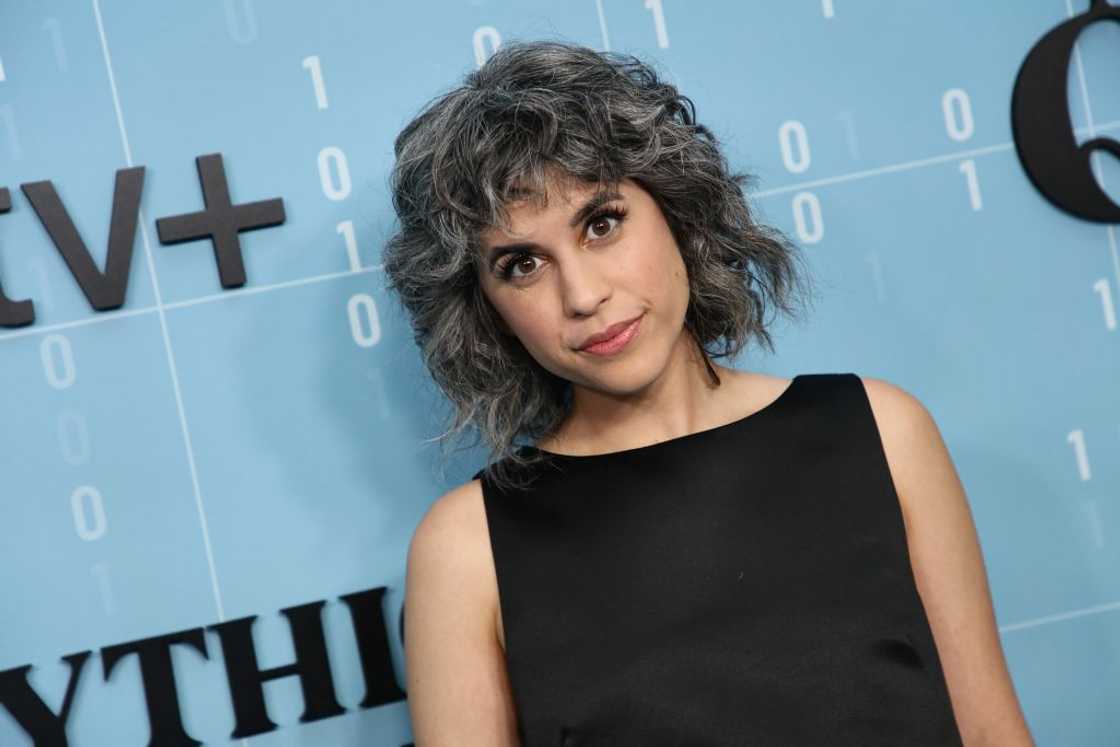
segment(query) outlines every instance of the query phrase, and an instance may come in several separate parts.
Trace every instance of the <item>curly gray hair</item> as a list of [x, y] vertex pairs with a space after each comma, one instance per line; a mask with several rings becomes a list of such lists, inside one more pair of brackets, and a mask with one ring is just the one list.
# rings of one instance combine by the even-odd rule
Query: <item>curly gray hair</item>
[[[407, 311], [425, 365], [454, 408], [449, 429], [436, 438], [442, 441], [474, 425], [491, 447], [487, 477], [504, 488], [519, 485], [515, 469], [548, 457], [538, 452], [519, 450], [515, 440], [522, 435], [535, 441], [553, 431], [567, 415], [572, 385], [539, 365], [510, 333], [484, 294], [476, 273], [481, 267], [481, 233], [493, 225], [510, 231], [507, 205], [532, 197], [540, 202], [556, 175], [612, 186], [628, 176], [649, 192], [665, 216], [686, 266], [691, 294], [685, 324], [705, 358], [733, 356], [754, 337], [773, 352], [765, 311], [771, 304], [796, 319], [808, 289], [808, 274], [799, 273], [800, 249], [777, 229], [755, 222], [740, 187], [756, 183], [756, 176], [731, 172], [714, 133], [696, 122], [693, 102], [636, 57], [555, 41], [507, 42], [479, 69], [468, 73], [460, 86], [431, 100], [397, 136], [390, 190], [400, 227], [383, 248], [385, 277]], [[718, 385], [718, 376], [708, 362], [708, 372]]]

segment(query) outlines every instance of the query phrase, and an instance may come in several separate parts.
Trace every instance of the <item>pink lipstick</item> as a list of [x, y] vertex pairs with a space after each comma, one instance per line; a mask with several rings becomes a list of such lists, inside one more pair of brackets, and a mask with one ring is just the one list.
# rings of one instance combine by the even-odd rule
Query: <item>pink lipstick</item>
[[600, 356], [612, 355], [622, 350], [636, 335], [644, 315], [644, 313], [612, 337], [581, 348], [581, 351]]

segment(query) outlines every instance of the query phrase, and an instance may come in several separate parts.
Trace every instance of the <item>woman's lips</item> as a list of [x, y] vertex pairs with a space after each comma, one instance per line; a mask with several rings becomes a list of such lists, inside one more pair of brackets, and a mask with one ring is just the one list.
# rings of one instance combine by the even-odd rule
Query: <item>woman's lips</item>
[[588, 346], [581, 349], [582, 352], [603, 356], [615, 354], [621, 350], [635, 337], [644, 318], [643, 314], [613, 337]]

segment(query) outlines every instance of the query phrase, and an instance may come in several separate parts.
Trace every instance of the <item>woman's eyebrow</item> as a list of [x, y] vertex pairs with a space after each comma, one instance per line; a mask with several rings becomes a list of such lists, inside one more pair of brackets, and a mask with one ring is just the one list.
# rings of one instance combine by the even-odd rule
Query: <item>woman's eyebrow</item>
[[[569, 223], [573, 228], [580, 224], [585, 218], [606, 203], [616, 200], [622, 200], [623, 196], [620, 192], [611, 190], [596, 192], [590, 199], [574, 213]], [[492, 246], [488, 252], [489, 262], [491, 263], [503, 254], [513, 251], [536, 248], [539, 246], [534, 242], [518, 242], [520, 243]]]
[[624, 199], [618, 191], [600, 191], [595, 194], [575, 213], [570, 221], [570, 226], [575, 227], [581, 223], [586, 217], [604, 204], [611, 201]]

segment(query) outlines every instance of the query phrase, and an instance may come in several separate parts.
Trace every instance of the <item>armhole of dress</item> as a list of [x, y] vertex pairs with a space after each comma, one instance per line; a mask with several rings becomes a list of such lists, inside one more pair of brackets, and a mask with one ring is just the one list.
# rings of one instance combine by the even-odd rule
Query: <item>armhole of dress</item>
[[484, 518], [487, 524], [487, 530], [489, 534], [490, 515], [491, 509], [489, 494], [488, 481], [486, 475], [486, 468], [484, 467], [474, 474], [471, 479], [479, 481], [479, 487], [483, 506]]
[[[861, 378], [853, 373], [849, 375], [853, 384], [853, 392], [868, 424], [867, 429], [874, 444], [873, 448], [875, 468], [884, 487], [884, 495], [890, 498], [889, 503], [893, 503], [893, 508], [889, 509], [892, 523], [896, 528], [901, 555], [904, 560], [908, 591], [914, 604], [920, 615], [913, 624], [922, 628], [920, 639], [916, 644], [925, 663], [934, 674], [940, 691], [947, 705], [949, 716], [959, 736], [959, 725], [951, 708], [942, 661], [934, 639], [927, 611], [918, 588], [912, 561], [901, 500], [889, 468], [881, 433], [874, 415], [866, 388]], [[958, 740], [953, 745], [964, 744]]]
[[889, 512], [890, 521], [894, 529], [900, 555], [905, 560], [906, 572], [910, 586], [915, 598], [920, 599], [910, 553], [908, 535], [900, 496], [891, 474], [881, 433], [874, 415], [866, 388], [861, 378], [854, 374], [850, 374], [853, 387], [853, 395], [865, 425], [860, 429], [866, 433], [869, 442], [870, 458], [869, 468], [873, 469], [875, 478], [881, 485], [882, 494], [886, 499], [884, 509]]
[[[504, 593], [505, 579], [501, 569], [504, 564], [504, 552], [498, 548], [501, 541], [496, 541], [496, 522], [501, 520], [495, 513], [500, 509], [492, 503], [486, 474], [487, 470], [484, 466], [471, 478], [480, 480], [480, 488], [483, 506], [483, 518], [487, 541], [494, 569], [496, 590], [495, 611], [501, 623], [504, 641], [503, 656], [508, 673], [510, 664], [511, 630], [507, 617], [506, 606], [506, 594]], [[517, 726], [520, 730], [520, 719]]]
[[852, 434], [854, 443], [862, 444], [860, 451], [867, 470], [869, 483], [877, 488], [884, 501], [882, 509], [887, 512], [897, 550], [905, 559], [908, 572], [916, 591], [916, 580], [913, 574], [907, 530], [900, 496], [891, 473], [881, 432], [873, 411], [865, 385], [861, 377], [854, 373], [840, 374], [843, 393], [840, 398], [847, 401], [837, 406], [856, 421], [847, 425], [846, 430]]
[[[885, 492], [894, 499], [898, 521], [903, 522], [901, 502], [887, 459], [886, 453], [881, 431], [872, 409], [869, 396], [862, 378], [853, 372], [842, 375], [849, 378], [853, 389], [857, 408], [864, 424], [863, 428], [871, 444], [872, 459], [874, 463], [876, 475], [882, 484]], [[901, 527], [905, 529], [904, 522]]]

